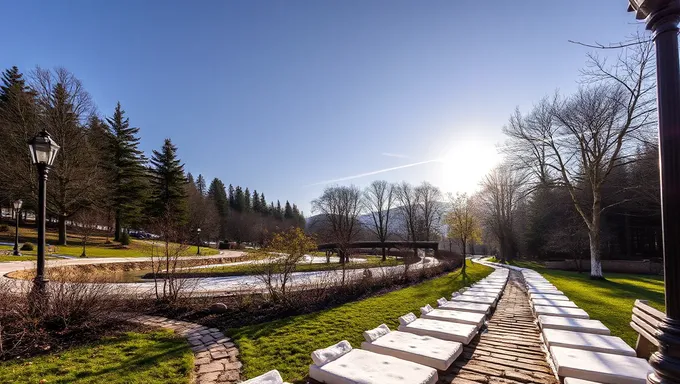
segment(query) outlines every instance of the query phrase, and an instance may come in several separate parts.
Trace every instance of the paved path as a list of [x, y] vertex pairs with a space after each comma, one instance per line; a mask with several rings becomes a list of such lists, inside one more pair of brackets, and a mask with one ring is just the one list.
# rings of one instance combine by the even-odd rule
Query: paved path
[[539, 338], [539, 330], [535, 323], [529, 304], [529, 300], [521, 274], [515, 271], [510, 271], [509, 280], [495, 311], [489, 321], [488, 329], [465, 347], [463, 354], [446, 373], [441, 374], [438, 384], [505, 384], [526, 383], [559, 384], [546, 360], [546, 356]]
[[154, 327], [159, 327], [173, 330], [178, 334], [187, 338], [194, 353], [194, 383], [201, 384], [225, 383], [230, 384], [240, 382], [241, 363], [238, 358], [239, 352], [232, 340], [215, 328], [209, 328], [198, 324], [170, 319], [163, 317], [145, 315], [131, 318], [126, 320]]
[[[233, 294], [234, 292], [260, 290], [266, 288], [264, 284], [257, 275], [243, 276], [207, 277], [184, 279], [187, 289], [197, 295], [214, 295]], [[339, 283], [342, 279], [342, 271], [337, 269], [332, 271], [296, 272], [291, 274], [290, 286], [313, 284], [322, 281], [335, 281]], [[47, 267], [59, 266], [116, 263], [148, 262], [151, 258], [88, 258], [86, 259], [52, 260], [47, 261]], [[152, 281], [136, 283], [106, 283], [107, 286], [119, 293], [138, 296], [153, 296], [155, 287]], [[35, 263], [30, 261], [0, 263], [0, 280], [4, 279], [7, 273], [18, 270], [35, 268]], [[220, 255], [192, 257], [182, 257], [183, 260], [198, 258], [203, 259], [233, 257], [240, 257], [244, 253], [236, 251], [221, 251]], [[404, 265], [369, 268], [374, 275], [379, 275], [383, 273], [397, 273], [403, 271]], [[425, 257], [422, 262], [412, 265], [411, 269], [431, 266], [439, 262], [433, 257]], [[363, 277], [364, 269], [347, 269], [346, 274], [346, 279], [359, 278]], [[10, 278], [16, 284], [30, 284], [25, 280], [21, 281]]]

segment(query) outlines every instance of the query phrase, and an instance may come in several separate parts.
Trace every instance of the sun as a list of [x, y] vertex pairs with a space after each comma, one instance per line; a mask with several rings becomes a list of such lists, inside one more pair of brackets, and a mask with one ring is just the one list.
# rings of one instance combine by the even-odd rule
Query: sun
[[477, 190], [482, 179], [491, 169], [500, 163], [502, 159], [495, 147], [491, 144], [470, 140], [456, 142], [441, 159], [442, 167], [441, 166], [442, 173], [441, 177], [442, 183], [442, 187], [445, 192], [458, 192], [473, 193]]

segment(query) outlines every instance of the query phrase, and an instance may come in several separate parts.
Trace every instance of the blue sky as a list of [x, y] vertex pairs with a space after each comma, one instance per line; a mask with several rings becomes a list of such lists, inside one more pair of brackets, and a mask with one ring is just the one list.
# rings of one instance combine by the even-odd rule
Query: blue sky
[[145, 1], [16, 1], [3, 4], [3, 33], [0, 42], [0, 68], [16, 65], [26, 73], [37, 65], [48, 68], [62, 66], [77, 74], [92, 95], [102, 115], [110, 115], [117, 101], [121, 102], [133, 125], [140, 127], [145, 152], [160, 147], [165, 136], [173, 139], [189, 172], [263, 191], [268, 199], [290, 199], [308, 213], [311, 199], [317, 197], [327, 182], [365, 185], [376, 178], [417, 183], [426, 179], [448, 191], [473, 191], [483, 173], [497, 161], [494, 148], [504, 140], [500, 130], [516, 106], [524, 108], [557, 89], [567, 93], [577, 88], [578, 70], [584, 66], [586, 49], [566, 41], [619, 42], [638, 28], [625, 0], [515, 1], [450, 0], [446, 1]]

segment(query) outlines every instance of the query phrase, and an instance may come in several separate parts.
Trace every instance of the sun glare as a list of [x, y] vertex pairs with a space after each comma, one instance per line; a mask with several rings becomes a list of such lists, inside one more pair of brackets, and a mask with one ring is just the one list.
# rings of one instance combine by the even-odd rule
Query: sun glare
[[478, 189], [480, 181], [489, 171], [501, 161], [501, 157], [494, 146], [476, 141], [467, 140], [455, 144], [441, 159], [442, 165], [442, 187], [445, 192], [461, 192], [472, 193]]

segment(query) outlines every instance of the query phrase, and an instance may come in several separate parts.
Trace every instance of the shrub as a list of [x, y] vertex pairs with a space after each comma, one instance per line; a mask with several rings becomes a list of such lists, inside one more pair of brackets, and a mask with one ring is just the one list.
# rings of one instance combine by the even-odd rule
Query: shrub
[[9, 232], [9, 226], [5, 224], [0, 224], [0, 232]]
[[34, 247], [32, 243], [27, 243], [29, 242], [25, 243], [21, 246], [20, 250], [25, 251], [33, 251], [34, 249]]
[[125, 232], [123, 232], [120, 237], [120, 243], [125, 246], [130, 245], [131, 241], [131, 239], [129, 233]]
[[127, 310], [130, 303], [125, 303], [117, 291], [113, 291], [106, 284], [82, 284], [82, 276], [79, 283], [65, 283], [50, 281], [48, 301], [39, 300], [31, 290], [31, 285], [23, 285], [19, 288], [11, 286], [11, 281], [0, 282], [0, 361], [16, 357], [40, 353], [61, 345], [69, 345], [76, 341], [81, 341], [86, 338], [109, 332], [122, 324], [119, 317], [114, 314], [120, 311]]

